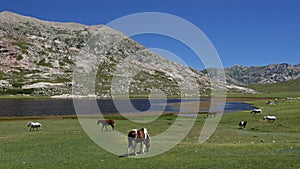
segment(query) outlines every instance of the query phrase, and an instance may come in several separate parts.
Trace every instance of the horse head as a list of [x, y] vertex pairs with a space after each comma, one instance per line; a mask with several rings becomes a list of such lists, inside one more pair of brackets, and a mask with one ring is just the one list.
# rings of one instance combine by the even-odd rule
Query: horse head
[[32, 121], [28, 122], [27, 127], [31, 126], [32, 122], [30, 122]]

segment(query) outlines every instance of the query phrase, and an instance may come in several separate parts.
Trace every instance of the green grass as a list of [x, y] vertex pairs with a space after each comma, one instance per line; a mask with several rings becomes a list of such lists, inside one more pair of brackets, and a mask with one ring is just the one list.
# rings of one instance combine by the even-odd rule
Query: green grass
[[[27, 95], [29, 95], [33, 93], [34, 91], [34, 89], [22, 89], [17, 88], [13, 89], [7, 89], [1, 93], [4, 95], [15, 95], [13, 96], [20, 95], [24, 95], [22, 94]], [[1, 99], [3, 97], [1, 96], [0, 96]]]
[[259, 92], [261, 94], [247, 94], [237, 93], [231, 92], [227, 93], [227, 97], [239, 97], [266, 98], [276, 98], [295, 97], [299, 97], [300, 95], [300, 79], [296, 79], [298, 80], [292, 80], [284, 82], [275, 83], [267, 84], [255, 84], [247, 86], [246, 87], [253, 89]]
[[298, 80], [292, 80], [284, 82], [277, 83], [265, 84], [256, 84], [250, 85], [247, 87], [252, 88], [260, 92], [270, 93], [287, 92], [300, 92], [300, 79], [296, 79]]
[[[43, 125], [42, 130], [35, 132], [29, 132], [26, 126], [28, 119], [9, 120], [1, 119], [0, 124], [0, 169], [11, 168], [213, 168], [236, 168], [255, 169], [268, 168], [277, 169], [300, 168], [300, 164], [299, 160], [300, 156], [300, 100], [280, 100], [278, 105], [266, 105], [264, 100], [251, 101], [252, 104], [263, 109], [263, 114], [251, 116], [249, 111], [244, 111], [224, 114], [218, 128], [209, 140], [203, 144], [198, 143], [199, 134], [205, 120], [205, 115], [199, 115], [194, 126], [185, 139], [179, 144], [169, 151], [157, 156], [143, 159], [119, 157], [102, 149], [90, 140], [81, 127], [77, 119], [44, 118], [39, 120]], [[167, 129], [177, 116], [165, 115], [151, 123], [145, 124], [137, 124], [127, 120], [120, 116], [111, 116], [108, 118], [114, 118], [116, 122], [116, 129], [121, 132], [126, 133], [129, 129], [147, 126], [151, 136], [158, 134]], [[268, 114], [272, 115], [276, 115], [278, 119], [273, 123], [267, 122], [262, 120], [263, 116]], [[248, 124], [246, 130], [242, 130], [238, 129], [238, 122], [242, 120], [247, 120]], [[124, 153], [126, 153], [126, 136], [124, 139]]]
[[1, 94], [0, 97], [0, 99], [27, 99], [27, 98], [32, 99], [36, 99], [47, 98], [51, 98], [48, 96], [39, 96], [27, 95], [19, 94], [15, 95], [7, 94]]
[[255, 84], [247, 86], [248, 87], [253, 89], [263, 94], [260, 94], [269, 97], [299, 97], [300, 95], [300, 79], [296, 79], [298, 80], [292, 80], [284, 82], [275, 83], [267, 84]]

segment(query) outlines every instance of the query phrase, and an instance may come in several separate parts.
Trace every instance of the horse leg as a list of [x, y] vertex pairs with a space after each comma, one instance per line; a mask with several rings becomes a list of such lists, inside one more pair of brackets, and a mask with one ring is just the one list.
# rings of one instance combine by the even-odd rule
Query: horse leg
[[128, 142], [127, 153], [128, 158], [130, 154], [130, 146], [132, 146], [132, 140], [128, 138]]
[[127, 151], [127, 155], [129, 158], [130, 154], [130, 146], [128, 144]]
[[137, 142], [136, 140], [133, 146], [135, 156], [137, 156], [136, 150]]
[[104, 124], [102, 124], [102, 128], [101, 130], [102, 132], [104, 128]]
[[114, 132], [114, 126], [115, 125], [111, 124], [112, 129]]
[[143, 149], [143, 145], [141, 141], [140, 146], [140, 154], [143, 154], [143, 150], [141, 149]]
[[105, 128], [107, 132], [108, 130], [107, 125], [105, 125]]
[[145, 141], [141, 142], [141, 148], [142, 152], [140, 153], [145, 154], [145, 142], [143, 142]]

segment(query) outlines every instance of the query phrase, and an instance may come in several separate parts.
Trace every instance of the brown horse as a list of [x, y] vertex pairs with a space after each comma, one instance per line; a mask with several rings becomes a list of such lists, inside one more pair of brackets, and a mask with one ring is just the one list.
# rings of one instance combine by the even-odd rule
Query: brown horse
[[109, 119], [105, 120], [100, 119], [100, 120], [97, 121], [97, 125], [99, 125], [101, 122], [102, 126], [101, 132], [102, 131], [103, 131], [104, 126], [107, 132], [107, 129], [108, 131], [107, 127], [109, 124], [112, 128], [113, 131], [114, 129], [114, 122], [115, 124], [114, 120]]
[[130, 152], [130, 148], [131, 146], [134, 150], [134, 154], [137, 155], [136, 150], [137, 143], [140, 143], [140, 154], [144, 154], [145, 152], [145, 146], [146, 148], [146, 152], [150, 151], [149, 150], [150, 144], [150, 137], [146, 128], [139, 129], [141, 130], [134, 129], [128, 133], [128, 151], [127, 153], [129, 157]]

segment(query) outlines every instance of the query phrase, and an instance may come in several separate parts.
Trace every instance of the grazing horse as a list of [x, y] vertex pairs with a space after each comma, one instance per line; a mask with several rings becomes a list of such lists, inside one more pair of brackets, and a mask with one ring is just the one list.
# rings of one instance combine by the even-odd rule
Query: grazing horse
[[239, 123], [240, 129], [244, 130], [246, 128], [247, 122], [248, 121], [240, 121]]
[[109, 124], [112, 128], [113, 131], [114, 129], [114, 122], [115, 124], [114, 120], [109, 119], [105, 120], [100, 119], [100, 120], [97, 121], [97, 124], [98, 126], [101, 122], [102, 125], [102, 127], [101, 131], [103, 131], [104, 126], [106, 130], [107, 131], [108, 131], [107, 127]]
[[30, 132], [32, 128], [34, 132], [35, 127], [37, 130], [42, 127], [41, 123], [37, 122], [29, 122], [27, 126], [28, 127], [30, 127], [30, 131], [29, 129]]
[[146, 152], [150, 151], [149, 150], [150, 144], [150, 137], [146, 128], [143, 128], [139, 130], [135, 129], [131, 130], [128, 134], [128, 149], [127, 153], [129, 157], [130, 152], [130, 148], [131, 146], [134, 150], [134, 154], [137, 155], [136, 150], [137, 143], [140, 143], [140, 154], [144, 154], [145, 152], [145, 146], [146, 148]]
[[262, 110], [260, 109], [253, 109], [251, 112], [251, 114], [256, 115], [254, 114], [260, 113], [258, 114], [262, 114]]
[[276, 120], [276, 116], [264, 116], [263, 120], [267, 120], [269, 122], [270, 121], [274, 122]]
[[217, 112], [208, 112], [207, 115], [207, 117], [216, 117]]

